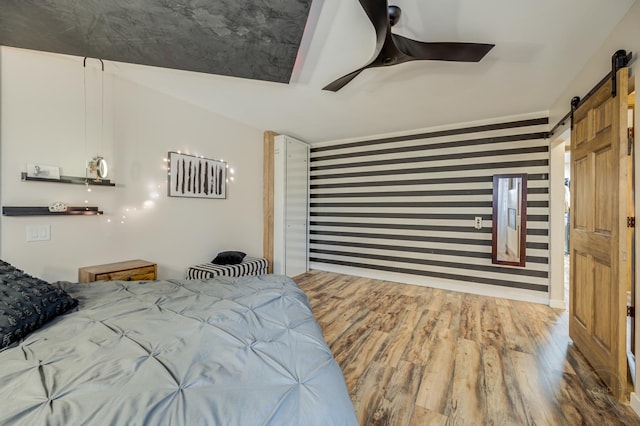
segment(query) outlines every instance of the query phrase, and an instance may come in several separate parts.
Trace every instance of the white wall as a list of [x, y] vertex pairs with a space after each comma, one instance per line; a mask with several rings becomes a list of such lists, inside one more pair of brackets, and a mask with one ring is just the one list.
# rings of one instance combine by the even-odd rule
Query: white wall
[[[627, 13], [605, 41], [588, 61], [585, 66], [573, 80], [564, 92], [560, 94], [550, 109], [550, 125], [554, 126], [570, 109], [570, 99], [575, 96], [583, 96], [611, 70], [611, 57], [615, 51], [622, 49], [633, 52], [633, 59], [637, 58], [640, 51], [640, 2], [636, 0]], [[557, 135], [569, 126], [568, 122], [556, 132]], [[638, 61], [633, 68], [638, 68]]]
[[[235, 249], [259, 256], [262, 245], [262, 131], [225, 118], [192, 105], [122, 79], [117, 74], [117, 67], [107, 62], [104, 77], [104, 137], [100, 144], [100, 73], [91, 62], [87, 72], [87, 143], [84, 136], [83, 66], [80, 58], [1, 47], [0, 52], [1, 104], [0, 163], [0, 201], [3, 206], [45, 206], [55, 201], [62, 201], [69, 205], [98, 205], [106, 214], [98, 217], [2, 217], [0, 227], [0, 255], [3, 259], [47, 280], [77, 280], [77, 267], [137, 258], [158, 262], [160, 278], [182, 278], [187, 265], [210, 261], [219, 250]], [[235, 171], [234, 181], [229, 183], [227, 200], [210, 200], [167, 197], [165, 159], [169, 150], [226, 160]], [[25, 171], [28, 161], [61, 166], [61, 174], [83, 176], [85, 160], [99, 151], [102, 144], [104, 157], [110, 160], [110, 177], [118, 187], [93, 187], [89, 194], [83, 186], [20, 181], [20, 172]], [[52, 239], [45, 242], [26, 242], [26, 225], [51, 224]]]

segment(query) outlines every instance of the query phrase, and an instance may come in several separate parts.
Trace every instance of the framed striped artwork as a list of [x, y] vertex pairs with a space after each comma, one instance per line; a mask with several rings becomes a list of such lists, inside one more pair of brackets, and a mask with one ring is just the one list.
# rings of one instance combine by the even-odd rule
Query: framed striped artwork
[[184, 154], [176, 152], [168, 152], [169, 163], [168, 182], [168, 196], [173, 197], [204, 198], [215, 199], [226, 199], [227, 195], [227, 163], [219, 160], [208, 159], [201, 156], [196, 156]]

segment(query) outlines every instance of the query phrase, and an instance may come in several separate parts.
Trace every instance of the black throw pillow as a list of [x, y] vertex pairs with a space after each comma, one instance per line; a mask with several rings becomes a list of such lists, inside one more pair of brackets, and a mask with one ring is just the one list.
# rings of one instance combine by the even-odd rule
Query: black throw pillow
[[241, 263], [246, 254], [242, 252], [238, 251], [225, 251], [219, 253], [212, 261], [211, 263], [221, 265], [232, 265]]
[[62, 290], [38, 278], [29, 275], [7, 263], [0, 260], [0, 349], [25, 336], [30, 332], [39, 328], [47, 322], [76, 306], [78, 301]]

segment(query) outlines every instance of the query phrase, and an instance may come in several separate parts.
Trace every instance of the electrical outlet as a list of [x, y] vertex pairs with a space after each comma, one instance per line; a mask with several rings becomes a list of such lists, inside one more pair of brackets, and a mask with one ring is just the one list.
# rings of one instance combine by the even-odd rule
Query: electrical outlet
[[482, 229], [482, 217], [475, 217], [475, 229], [479, 229], [478, 230]]

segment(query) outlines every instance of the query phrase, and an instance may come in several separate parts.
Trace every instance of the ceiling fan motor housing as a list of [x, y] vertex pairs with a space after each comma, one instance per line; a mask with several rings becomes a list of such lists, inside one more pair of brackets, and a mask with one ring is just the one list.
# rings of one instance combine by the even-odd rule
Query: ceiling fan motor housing
[[389, 22], [392, 27], [396, 25], [398, 22], [401, 16], [401, 11], [400, 7], [393, 5], [389, 6], [388, 7], [388, 12]]

